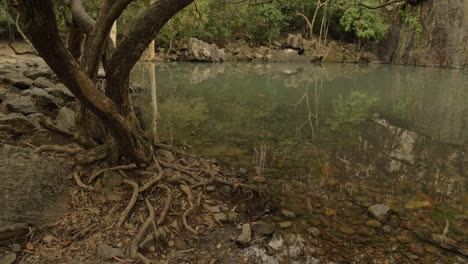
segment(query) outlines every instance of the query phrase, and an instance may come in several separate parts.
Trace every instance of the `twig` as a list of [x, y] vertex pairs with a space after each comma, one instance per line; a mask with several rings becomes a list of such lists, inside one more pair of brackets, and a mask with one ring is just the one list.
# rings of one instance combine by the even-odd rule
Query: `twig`
[[186, 229], [192, 233], [196, 235], [198, 235], [198, 232], [196, 230], [189, 226], [189, 224], [187, 222], [187, 217], [193, 210], [193, 205], [191, 204], [190, 208], [186, 210], [182, 216], [183, 224]]
[[117, 227], [121, 227], [128, 216], [131, 210], [135, 204], [137, 200], [139, 191], [138, 188], [139, 190], [138, 184], [130, 180], [124, 178], [123, 183], [130, 185], [133, 189], [133, 193], [131, 199], [129, 203], [122, 213], [117, 223]]
[[92, 182], [101, 174], [107, 171], [122, 170], [126, 170], [133, 169], [137, 167], [136, 164], [130, 164], [128, 165], [121, 165], [113, 167], [102, 169], [98, 171], [95, 173], [93, 173], [88, 181], [88, 184]]
[[95, 189], [91, 186], [87, 185], [83, 183], [77, 172], [75, 172], [74, 171], [73, 176], [78, 186], [86, 190], [92, 191]]
[[82, 151], [81, 149], [73, 148], [67, 146], [49, 145], [44, 145], [39, 147], [32, 152], [35, 154], [41, 154], [42, 152], [49, 151], [61, 152], [71, 154], [76, 154], [81, 151]]

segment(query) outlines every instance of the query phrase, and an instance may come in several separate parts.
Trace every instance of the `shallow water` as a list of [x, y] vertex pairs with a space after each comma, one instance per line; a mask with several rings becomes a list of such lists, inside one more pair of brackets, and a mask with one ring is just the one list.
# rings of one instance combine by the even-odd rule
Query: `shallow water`
[[190, 145], [196, 152], [212, 157], [233, 168], [246, 168], [250, 174], [263, 176], [280, 194], [280, 206], [292, 209], [302, 219], [309, 221], [317, 210], [326, 216], [330, 210], [346, 219], [351, 227], [359, 225], [359, 216], [342, 201], [348, 201], [363, 206], [384, 202], [404, 217], [415, 220], [421, 213], [432, 222], [424, 224], [430, 233], [440, 231], [447, 220], [451, 221], [457, 241], [465, 248], [467, 234], [463, 227], [467, 218], [467, 192], [468, 142], [468, 71], [381, 65], [247, 64], [243, 63], [205, 64], [185, 63], [156, 64], [142, 64], [133, 72], [133, 80], [145, 88], [133, 98], [145, 126], [160, 140]]

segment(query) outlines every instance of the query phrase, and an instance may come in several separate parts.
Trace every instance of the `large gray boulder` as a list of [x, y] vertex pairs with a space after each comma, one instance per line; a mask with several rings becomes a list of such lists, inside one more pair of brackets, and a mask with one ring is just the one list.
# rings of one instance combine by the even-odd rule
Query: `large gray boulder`
[[56, 87], [45, 88], [46, 91], [50, 94], [58, 98], [62, 99], [64, 103], [66, 103], [74, 100], [76, 98], [75, 97], [68, 89], [65, 85], [61, 84], [58, 84], [54, 86]]
[[0, 115], [0, 125], [4, 125], [8, 126], [16, 133], [21, 134], [25, 134], [30, 133], [36, 130], [36, 127], [29, 119], [22, 115], [17, 113], [10, 113], [12, 114], [4, 115]]
[[218, 48], [216, 44], [211, 44], [207, 43], [195, 38], [190, 38], [188, 44], [187, 49], [183, 53], [182, 58], [185, 60], [205, 62], [221, 62], [226, 60], [226, 53], [223, 49]]
[[32, 96], [24, 96], [10, 93], [6, 95], [4, 101], [2, 102], [6, 107], [9, 112], [18, 113], [20, 113], [26, 115], [31, 114], [37, 112], [36, 106], [35, 105], [31, 97]]
[[27, 231], [27, 225], [37, 226], [54, 221], [62, 213], [64, 208], [63, 199], [66, 195], [69, 170], [55, 160], [51, 160], [39, 157], [34, 157], [29, 150], [9, 145], [0, 145], [0, 237], [6, 239], [18, 236], [21, 230]]

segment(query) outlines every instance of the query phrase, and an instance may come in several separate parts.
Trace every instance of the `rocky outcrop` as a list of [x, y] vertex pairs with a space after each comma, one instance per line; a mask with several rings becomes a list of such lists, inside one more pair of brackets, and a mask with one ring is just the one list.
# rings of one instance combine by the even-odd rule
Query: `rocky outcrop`
[[428, 0], [415, 7], [423, 27], [423, 33], [418, 37], [413, 30], [399, 18], [391, 25], [387, 39], [382, 42], [379, 53], [382, 60], [387, 63], [448, 67], [463, 68], [468, 65], [468, 1], [464, 0], [441, 1], [435, 0]]
[[185, 49], [181, 51], [180, 57], [184, 60], [192, 61], [211, 62], [221, 62], [226, 60], [226, 55], [223, 49], [218, 48], [216, 44], [211, 44], [207, 43], [195, 38], [191, 38], [186, 45]]

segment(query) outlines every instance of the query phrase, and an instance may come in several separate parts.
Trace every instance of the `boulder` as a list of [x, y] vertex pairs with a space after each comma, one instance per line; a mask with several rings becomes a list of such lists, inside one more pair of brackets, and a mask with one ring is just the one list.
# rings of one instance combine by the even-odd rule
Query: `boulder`
[[40, 88], [46, 88], [53, 87], [56, 85], [48, 79], [44, 77], [38, 77], [38, 78], [34, 80], [33, 85]]
[[182, 57], [185, 60], [205, 62], [221, 62], [226, 60], [226, 53], [223, 49], [218, 48], [216, 44], [210, 44], [202, 41], [195, 38], [190, 38], [187, 50], [184, 51]]
[[45, 67], [40, 67], [38, 68], [31, 68], [22, 73], [24, 74], [23, 75], [29, 78], [34, 80], [40, 77], [43, 77], [48, 78], [52, 77], [53, 73], [49, 68]]
[[304, 43], [305, 41], [300, 34], [295, 35], [293, 34], [288, 34], [286, 46], [292, 49], [299, 50], [304, 48]]
[[72, 139], [63, 136], [55, 133], [48, 130], [43, 129], [38, 131], [33, 135], [33, 136], [30, 143], [36, 146], [47, 145], [67, 145], [73, 143]]
[[6, 95], [4, 100], [3, 103], [6, 107], [8, 111], [15, 113], [21, 113], [26, 115], [31, 114], [37, 112], [37, 110], [31, 97], [29, 96], [22, 96], [17, 94], [13, 94], [11, 93]]
[[65, 107], [62, 107], [59, 111], [55, 121], [56, 121], [56, 126], [61, 129], [64, 130], [71, 131], [74, 129], [75, 123], [75, 112], [69, 108]]
[[35, 89], [31, 89], [31, 98], [32, 98], [37, 109], [39, 109], [45, 112], [52, 112], [56, 111], [59, 107], [56, 98], [50, 95], [46, 91], [42, 89], [37, 88]]
[[8, 74], [3, 77], [3, 81], [6, 83], [11, 85], [19, 89], [23, 90], [27, 89], [33, 84], [33, 80], [31, 80], [31, 79], [21, 75], [18, 73], [14, 72], [9, 74]]
[[0, 264], [13, 264], [15, 262], [16, 258], [16, 254], [12, 252], [7, 252], [2, 255], [0, 255]]
[[32, 132], [36, 130], [36, 126], [29, 120], [24, 116], [20, 114], [16, 113], [11, 113], [11, 114], [0, 116], [0, 125], [5, 125], [10, 126], [12, 130], [16, 133], [21, 134], [26, 134]]
[[58, 98], [62, 99], [64, 103], [66, 103], [75, 99], [75, 96], [62, 84], [58, 84], [54, 86], [56, 87], [46, 88], [44, 89], [50, 94]]

